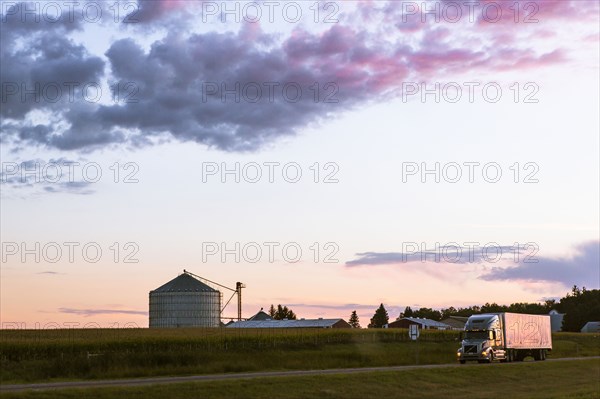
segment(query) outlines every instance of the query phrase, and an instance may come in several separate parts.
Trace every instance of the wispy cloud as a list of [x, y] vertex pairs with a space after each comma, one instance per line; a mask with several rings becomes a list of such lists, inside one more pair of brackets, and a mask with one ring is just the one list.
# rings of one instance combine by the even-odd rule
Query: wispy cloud
[[20, 161], [4, 161], [0, 173], [0, 184], [4, 186], [3, 196], [7, 194], [7, 187], [16, 190], [23, 190], [29, 193], [66, 193], [84, 195], [89, 195], [95, 192], [93, 188], [94, 182], [82, 180], [82, 176], [77, 176], [76, 170], [81, 171], [74, 166], [80, 165], [83, 161], [77, 161], [64, 158], [44, 160], [39, 158]]
[[373, 309], [375, 305], [371, 304], [346, 304], [334, 305], [312, 304], [296, 303], [292, 303], [286, 306], [292, 307], [313, 308], [320, 309], [343, 310], [348, 310], [369, 309]]
[[145, 311], [132, 310], [114, 309], [86, 309], [64, 308], [60, 308], [57, 310], [61, 313], [70, 314], [87, 317], [101, 315], [112, 315], [116, 314], [137, 315], [147, 316], [149, 312]]

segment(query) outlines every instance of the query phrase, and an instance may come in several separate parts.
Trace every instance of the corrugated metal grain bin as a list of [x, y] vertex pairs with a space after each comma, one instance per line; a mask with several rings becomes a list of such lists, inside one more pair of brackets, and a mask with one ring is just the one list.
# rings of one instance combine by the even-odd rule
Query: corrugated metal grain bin
[[149, 328], [203, 327], [220, 327], [221, 300], [221, 292], [210, 287], [187, 273], [184, 273], [149, 293]]

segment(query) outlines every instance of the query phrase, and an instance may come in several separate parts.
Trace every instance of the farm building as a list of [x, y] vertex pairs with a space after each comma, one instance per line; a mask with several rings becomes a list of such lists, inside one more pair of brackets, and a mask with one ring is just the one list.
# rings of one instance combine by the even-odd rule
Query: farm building
[[352, 328], [344, 319], [325, 319], [321, 318], [317, 319], [308, 319], [290, 320], [286, 319], [282, 320], [275, 320], [261, 308], [261, 310], [247, 320], [230, 323], [225, 326], [228, 328]]
[[298, 320], [250, 320], [234, 322], [226, 326], [228, 328], [352, 328], [347, 322], [342, 319], [300, 319]]
[[258, 313], [247, 320], [231, 323], [226, 326], [228, 328], [352, 328], [344, 319], [325, 319], [321, 318], [317, 319], [308, 319], [290, 320], [286, 319], [282, 320], [274, 320], [266, 313], [261, 309]]
[[563, 320], [565, 314], [564, 313], [560, 313], [555, 310], [551, 310], [549, 313], [550, 318], [551, 322], [551, 331], [554, 332], [558, 332], [562, 330], [562, 326]]
[[189, 274], [185, 272], [149, 293], [149, 328], [200, 327], [220, 327], [221, 297], [221, 292], [210, 287]]
[[588, 322], [582, 327], [581, 332], [588, 333], [599, 333], [600, 331], [600, 324], [599, 320], [594, 322]]
[[469, 317], [454, 316], [450, 316], [440, 322], [448, 325], [454, 330], [463, 330], [465, 325], [468, 318]]
[[420, 329], [428, 329], [449, 330], [453, 328], [450, 325], [440, 322], [424, 318], [420, 318], [407, 317], [397, 320], [388, 324], [388, 328], [404, 328], [408, 329], [410, 325], [418, 325]]
[[247, 320], [252, 321], [271, 320], [272, 320], [272, 317], [268, 314], [264, 312], [262, 308], [261, 309], [257, 314], [256, 314]]

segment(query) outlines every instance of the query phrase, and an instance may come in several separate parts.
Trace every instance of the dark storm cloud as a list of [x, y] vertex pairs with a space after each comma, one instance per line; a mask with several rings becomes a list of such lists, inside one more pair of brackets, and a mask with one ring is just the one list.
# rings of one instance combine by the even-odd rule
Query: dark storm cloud
[[[147, 51], [134, 39], [115, 40], [106, 53], [108, 65], [69, 38], [69, 33], [81, 28], [81, 22], [50, 24], [13, 21], [2, 24], [2, 72], [0, 79], [5, 86], [2, 113], [2, 142], [34, 144], [68, 151], [79, 150], [88, 151], [118, 144], [143, 146], [167, 139], [196, 142], [228, 151], [254, 151], [282, 136], [293, 136], [303, 128], [322, 125], [328, 120], [365, 105], [398, 95], [406, 79], [434, 79], [446, 74], [480, 71], [484, 72], [535, 68], [564, 61], [566, 57], [560, 48], [541, 55], [529, 48], [511, 47], [511, 41], [489, 48], [477, 48], [453, 41], [448, 30], [421, 24], [418, 33], [424, 33], [417, 44], [407, 38], [391, 39], [385, 35], [364, 30], [360, 23], [334, 25], [320, 33], [311, 33], [297, 27], [288, 37], [264, 33], [258, 24], [244, 24], [238, 32], [189, 34], [183, 28], [171, 29], [166, 37], [153, 43]], [[63, 86], [71, 82], [97, 82], [101, 79], [110, 83], [113, 97], [121, 98], [119, 102], [91, 102], [82, 100], [79, 91], [75, 93], [76, 101], [69, 101], [65, 95], [59, 102], [34, 101], [34, 96], [7, 95], [16, 83], [33, 89], [53, 83]], [[185, 10], [189, 3], [182, 1], [141, 1], [135, 15], [141, 22], [131, 29], [138, 34], [152, 31], [167, 18]], [[369, 18], [383, 20], [399, 9], [390, 1], [381, 11], [370, 14]], [[47, 121], [34, 123], [27, 117], [32, 110], [52, 111]]]
[[[545, 257], [533, 252], [532, 247], [520, 247], [518, 261], [514, 260], [515, 249], [510, 246], [503, 246], [499, 247], [504, 255], [505, 263], [514, 263], [514, 266], [500, 267], [495, 266], [482, 272], [478, 279], [489, 281], [511, 281], [550, 282], [561, 283], [568, 287], [575, 285], [596, 288], [600, 286], [600, 241], [594, 241], [577, 245], [575, 253], [572, 257]], [[439, 264], [448, 266], [455, 264], [477, 263], [483, 265], [496, 263], [494, 259], [496, 251], [491, 249], [487, 256], [483, 256], [480, 248], [473, 251], [473, 258], [469, 257], [470, 250], [466, 246], [459, 249], [448, 246], [446, 260], [440, 251], [431, 251], [383, 252], [368, 252], [356, 254], [358, 258], [346, 262], [347, 267], [394, 265], [405, 265], [413, 267], [421, 265], [425, 265], [418, 270], [437, 276], [439, 270], [424, 267], [428, 264]], [[436, 261], [436, 252], [438, 257]]]
[[[153, 45], [147, 54], [131, 39], [115, 42], [107, 53], [115, 76], [123, 82], [135, 81], [139, 88], [140, 102], [123, 106], [101, 107], [96, 116], [106, 123], [132, 129], [138, 129], [149, 135], [167, 132], [179, 140], [199, 142], [225, 150], [240, 151], [256, 149], [277, 136], [294, 134], [300, 127], [321, 121], [331, 112], [351, 107], [368, 96], [369, 77], [350, 74], [344, 76], [340, 67], [331, 67], [328, 75], [319, 68], [310, 68], [305, 65], [290, 68], [290, 54], [284, 49], [261, 50], [249, 44], [246, 32], [242, 31], [239, 35], [210, 33], [202, 35], [194, 35], [183, 41], [176, 37], [170, 37]], [[320, 89], [319, 97], [315, 98], [315, 91], [309, 88], [316, 82]], [[269, 36], [260, 34], [261, 40], [268, 42]], [[233, 90], [236, 94], [228, 94], [226, 90]]]
[[528, 249], [524, 247], [516, 249], [512, 246], [490, 245], [487, 250], [482, 247], [486, 244], [481, 245], [465, 246], [458, 246], [450, 244], [440, 245], [437, 250], [424, 249], [422, 251], [418, 243], [406, 243], [407, 248], [405, 252], [367, 252], [355, 254], [358, 258], [346, 262], [345, 266], [372, 266], [429, 262], [458, 264], [477, 263], [481, 263], [491, 259], [495, 260], [499, 254], [505, 257], [512, 257], [516, 251], [520, 254], [528, 254]]
[[[127, 23], [135, 23], [146, 24], [154, 22], [163, 18], [171, 16], [175, 12], [180, 10], [184, 7], [187, 0], [138, 0], [136, 6], [131, 8], [131, 12], [126, 16], [125, 21]], [[197, 3], [201, 3], [198, 0]]]
[[568, 287], [575, 285], [591, 288], [600, 288], [600, 241], [593, 241], [579, 245], [576, 249], [576, 254], [571, 257], [559, 257], [553, 258], [543, 257], [539, 257], [537, 263], [521, 263], [514, 267], [502, 268], [494, 268], [479, 278], [488, 281], [537, 281], [557, 282], [561, 283]]
[[[80, 92], [82, 85], [93, 82], [99, 82], [104, 70], [104, 62], [98, 57], [90, 55], [83, 46], [76, 44], [65, 35], [81, 28], [81, 22], [75, 18], [72, 22], [65, 18], [52, 23], [42, 17], [37, 21], [33, 18], [24, 18], [20, 8], [26, 7], [22, 2], [8, 9], [6, 15], [1, 16], [0, 31], [0, 54], [1, 58], [0, 79], [2, 89], [0, 117], [20, 120], [30, 111], [36, 109], [64, 110], [70, 103], [69, 87], [72, 87], [73, 97]], [[23, 126], [20, 133], [20, 140], [45, 143], [54, 127], [51, 125], [38, 125], [36, 126]]]

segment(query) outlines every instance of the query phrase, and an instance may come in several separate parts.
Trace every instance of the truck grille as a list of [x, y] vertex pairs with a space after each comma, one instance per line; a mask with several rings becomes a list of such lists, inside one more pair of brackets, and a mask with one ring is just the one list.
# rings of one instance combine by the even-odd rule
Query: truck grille
[[467, 354], [477, 354], [477, 345], [465, 345], [464, 349], [464, 353]]

